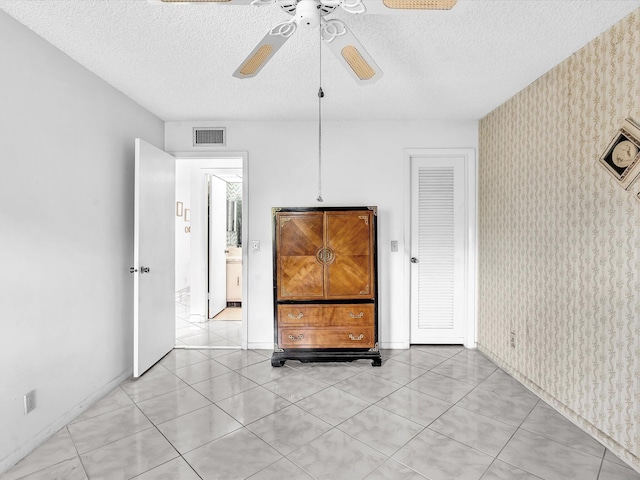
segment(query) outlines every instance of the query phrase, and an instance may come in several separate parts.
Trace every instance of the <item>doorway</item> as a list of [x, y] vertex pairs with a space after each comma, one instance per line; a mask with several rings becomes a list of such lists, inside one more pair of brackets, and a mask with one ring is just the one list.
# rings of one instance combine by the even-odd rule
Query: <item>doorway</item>
[[178, 158], [176, 165], [176, 348], [222, 350], [246, 348], [246, 291], [246, 282], [242, 282], [243, 273], [246, 269], [246, 256], [242, 253], [247, 229], [243, 227], [243, 220], [246, 216], [246, 180], [244, 170], [246, 158]]

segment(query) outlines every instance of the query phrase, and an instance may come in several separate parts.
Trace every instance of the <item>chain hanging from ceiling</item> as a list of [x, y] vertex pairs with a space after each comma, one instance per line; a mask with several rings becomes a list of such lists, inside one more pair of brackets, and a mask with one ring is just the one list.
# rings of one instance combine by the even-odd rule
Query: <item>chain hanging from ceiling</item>
[[322, 100], [324, 96], [324, 93], [322, 89], [322, 28], [319, 28], [320, 33], [319, 38], [319, 80], [318, 101], [318, 191], [317, 202], [323, 202], [322, 193]]

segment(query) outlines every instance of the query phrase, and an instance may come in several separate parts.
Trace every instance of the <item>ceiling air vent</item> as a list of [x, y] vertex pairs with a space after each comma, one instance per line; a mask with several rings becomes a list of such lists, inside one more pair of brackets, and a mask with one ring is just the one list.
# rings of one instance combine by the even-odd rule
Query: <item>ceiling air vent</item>
[[199, 128], [197, 127], [193, 129], [193, 146], [226, 146], [226, 128]]

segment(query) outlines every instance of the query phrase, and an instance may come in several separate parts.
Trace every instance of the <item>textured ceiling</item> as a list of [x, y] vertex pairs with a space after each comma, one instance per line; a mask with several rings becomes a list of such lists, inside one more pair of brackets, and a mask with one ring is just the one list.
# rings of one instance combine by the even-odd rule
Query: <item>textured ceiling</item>
[[333, 16], [345, 21], [385, 74], [374, 85], [358, 86], [326, 48], [319, 50], [319, 32], [300, 28], [255, 78], [242, 80], [231, 77], [233, 72], [273, 24], [290, 18], [279, 7], [199, 4], [154, 4], [141, 0], [0, 0], [2, 9], [163, 120], [311, 120], [317, 118], [319, 74], [322, 62], [323, 118], [337, 120], [390, 120], [479, 119], [639, 6], [640, 0], [460, 0], [452, 11], [354, 15], [338, 10]]

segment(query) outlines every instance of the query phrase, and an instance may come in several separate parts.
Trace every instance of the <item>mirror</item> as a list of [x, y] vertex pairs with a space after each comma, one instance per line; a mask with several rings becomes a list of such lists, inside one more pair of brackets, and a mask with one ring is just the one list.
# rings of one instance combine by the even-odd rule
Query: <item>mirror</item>
[[241, 240], [242, 236], [241, 232], [242, 226], [242, 201], [241, 197], [242, 193], [242, 183], [227, 183], [226, 221], [227, 239], [227, 247], [241, 247]]

